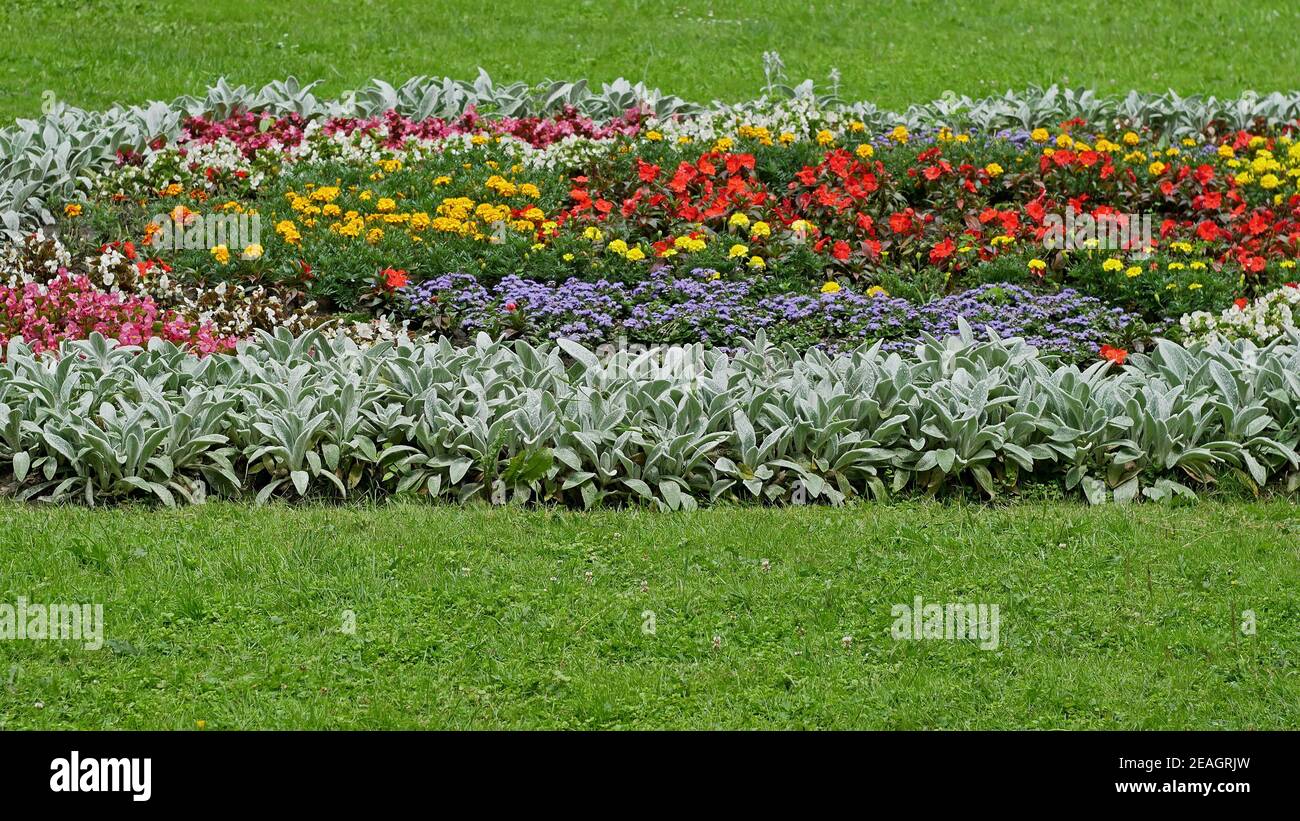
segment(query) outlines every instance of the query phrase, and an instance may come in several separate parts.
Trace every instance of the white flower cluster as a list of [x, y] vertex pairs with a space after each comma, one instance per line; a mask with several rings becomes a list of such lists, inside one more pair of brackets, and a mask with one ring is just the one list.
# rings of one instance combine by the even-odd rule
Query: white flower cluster
[[1300, 287], [1286, 285], [1243, 305], [1238, 303], [1216, 315], [1209, 312], [1199, 311], [1183, 315], [1180, 320], [1180, 325], [1188, 341], [1201, 341], [1214, 344], [1240, 339], [1247, 339], [1262, 345], [1297, 328], [1296, 319], [1300, 311]]
[[721, 137], [734, 137], [743, 125], [753, 129], [766, 129], [774, 140], [786, 132], [800, 139], [812, 138], [819, 131], [828, 130], [838, 138], [843, 136], [851, 119], [838, 109], [821, 107], [815, 100], [807, 97], [797, 97], [787, 100], [771, 101], [764, 99], [744, 104], [720, 106], [695, 115], [660, 119], [652, 117], [645, 125], [645, 130], [658, 131], [665, 139], [675, 141], [685, 138], [695, 141], [712, 142]]
[[69, 268], [72, 264], [72, 257], [65, 247], [55, 239], [46, 237], [43, 229], [37, 229], [22, 242], [0, 244], [0, 283], [12, 288], [20, 287], [35, 281], [46, 282], [55, 277], [60, 268]]

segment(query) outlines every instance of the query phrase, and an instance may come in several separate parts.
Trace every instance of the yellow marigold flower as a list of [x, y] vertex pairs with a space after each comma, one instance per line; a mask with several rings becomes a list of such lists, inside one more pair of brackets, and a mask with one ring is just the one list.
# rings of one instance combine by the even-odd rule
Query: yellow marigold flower
[[321, 211], [324, 216], [335, 217], [341, 213], [341, 210], [339, 206], [331, 203], [322, 207]]
[[625, 256], [626, 259], [630, 261], [639, 261], [645, 259], [646, 256], [640, 247], [633, 247], [628, 250]]
[[1198, 282], [1194, 282], [1188, 285], [1188, 290], [1197, 290], [1202, 288], [1204, 286]]
[[1130, 278], [1134, 278], [1142, 274], [1142, 267], [1135, 265], [1127, 268], [1125, 272], [1126, 277]]
[[545, 218], [544, 212], [540, 209], [536, 207], [531, 207], [523, 212], [522, 216], [526, 219], [539, 222]]
[[262, 245], [254, 243], [247, 246], [243, 252], [243, 258], [247, 260], [255, 260], [260, 258], [265, 253]]
[[1150, 164], [1148, 170], [1151, 175], [1156, 176], [1162, 174], [1167, 168], [1166, 164], [1158, 160]]
[[750, 222], [749, 216], [741, 212], [737, 212], [729, 218], [728, 223], [730, 226], [744, 228], [748, 226]]
[[1233, 158], [1235, 155], [1235, 149], [1230, 145], [1225, 143], [1219, 146], [1217, 153], [1220, 157], [1227, 158]]
[[860, 121], [854, 120], [849, 123], [849, 130], [855, 133], [860, 133], [865, 131], [866, 127], [864, 123]]
[[621, 239], [616, 239], [608, 244], [606, 248], [607, 251], [615, 254], [624, 255], [628, 252], [629, 248], [626, 242]]
[[814, 230], [814, 226], [806, 220], [802, 219], [798, 219], [791, 223], [790, 226], [791, 231], [798, 233], [810, 233]]
[[565, 252], [562, 256], [563, 261], [567, 262], [571, 262], [575, 259], [575, 255], [569, 252]]
[[1259, 183], [1262, 188], [1271, 189], [1278, 187], [1281, 183], [1280, 179], [1275, 175], [1269, 172], [1260, 178]]
[[890, 139], [891, 139], [898, 143], [906, 143], [911, 138], [908, 129], [903, 125], [897, 125], [890, 133]]
[[824, 294], [840, 292], [841, 288], [838, 282], [832, 280], [824, 283], [820, 290]]
[[374, 227], [367, 233], [366, 238], [367, 243], [373, 245], [377, 244], [383, 239], [384, 233], [383, 228]]
[[488, 141], [488, 137], [481, 134], [476, 134], [471, 137], [470, 141], [473, 145], [478, 146], [485, 145]]
[[1035, 258], [1028, 261], [1028, 268], [1032, 271], [1042, 271], [1046, 269], [1047, 263], [1041, 259]]
[[583, 237], [593, 242], [599, 242], [603, 240], [603, 234], [596, 226], [590, 226], [584, 230]]
[[1279, 263], [1281, 268], [1286, 269], [1292, 269], [1296, 267], [1296, 262], [1293, 260], [1284, 260]]
[[1193, 147], [1197, 145], [1197, 142], [1194, 138], [1186, 137], [1181, 140], [1182, 145], [1189, 147]]
[[747, 263], [750, 268], [765, 268], [766, 264], [762, 257], [756, 256], [751, 256]]
[[1167, 267], [1168, 270], [1184, 270], [1186, 267], [1184, 263], [1178, 262], [1170, 262]]
[[724, 136], [717, 139], [714, 144], [714, 150], [722, 152], [730, 151], [734, 144], [733, 140], [729, 137]]
[[769, 224], [764, 221], [758, 221], [753, 224], [751, 231], [751, 238], [760, 238], [770, 236], [771, 232]]
[[69, 203], [64, 206], [64, 215], [70, 218], [82, 215], [83, 207], [81, 204], [73, 203]]
[[1198, 260], [1199, 261], [1194, 261], [1189, 264], [1189, 267], [1194, 270], [1205, 270], [1207, 267], [1206, 263]]
[[385, 197], [379, 199], [376, 204], [376, 210], [381, 213], [388, 213], [396, 210], [396, 202], [391, 198]]
[[783, 132], [778, 136], [778, 141], [783, 145], [789, 145], [796, 142], [797, 138], [792, 132]]
[[650, 130], [644, 135], [646, 140], [653, 141], [660, 141], [663, 139], [663, 135], [659, 131], [655, 130]]
[[748, 247], [738, 243], [731, 246], [728, 253], [728, 258], [736, 258], [746, 256], [748, 253]]
[[340, 190], [337, 186], [322, 186], [314, 190], [310, 196], [310, 199], [319, 202], [329, 203], [334, 201], [339, 196]]
[[1114, 258], [1110, 258], [1105, 261], [1102, 266], [1103, 270], [1110, 272], [1120, 270], [1124, 267], [1121, 260]]
[[210, 253], [219, 264], [224, 265], [228, 264], [230, 257], [230, 252], [226, 245], [222, 244], [210, 248]]
[[540, 191], [538, 187], [531, 183], [524, 183], [519, 186], [519, 192], [524, 196], [534, 199], [540, 197]]
[[451, 176], [441, 175], [434, 178], [433, 183], [434, 186], [444, 186], [450, 184], [452, 180]]
[[367, 189], [359, 194], [358, 198], [363, 201], [370, 201], [373, 197], [373, 193]]
[[834, 134], [828, 130], [820, 130], [815, 137], [819, 146], [825, 146], [834, 143], [835, 139]]
[[985, 171], [992, 177], [1000, 176], [1004, 171], [1003, 167], [999, 164], [995, 162], [985, 165]]
[[855, 150], [855, 154], [861, 159], [868, 159], [874, 156], [875, 150], [873, 146], [869, 143], [861, 143]]
[[1058, 135], [1055, 141], [1056, 146], [1060, 148], [1071, 148], [1074, 144], [1074, 140], [1067, 134], [1063, 133]]
[[1005, 245], [1013, 243], [1016, 239], [1012, 236], [1008, 235], [999, 235], [992, 238], [990, 242], [993, 246]]
[[1030, 136], [1033, 141], [1041, 143], [1048, 141], [1050, 137], [1049, 132], [1043, 128], [1037, 128], [1032, 130]]
[[1135, 131], [1128, 131], [1123, 135], [1122, 140], [1127, 146], [1136, 146], [1140, 141], [1140, 137]]
[[867, 288], [866, 295], [873, 297], [889, 296], [888, 290], [878, 285]]

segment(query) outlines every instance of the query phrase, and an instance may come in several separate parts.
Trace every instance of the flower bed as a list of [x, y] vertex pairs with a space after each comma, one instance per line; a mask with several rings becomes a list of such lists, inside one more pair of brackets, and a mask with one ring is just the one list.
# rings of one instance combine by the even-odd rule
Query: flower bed
[[[1206, 324], [1179, 319], [1227, 311], [1293, 280], [1300, 247], [1300, 151], [1290, 97], [1252, 103], [1273, 121], [1231, 122], [1251, 107], [1182, 111], [1071, 101], [1041, 108], [1040, 120], [1006, 128], [1009, 112], [988, 101], [966, 101], [943, 118], [929, 108], [910, 118], [803, 97], [703, 109], [635, 88], [622, 98], [557, 87], [546, 105], [516, 87], [510, 114], [487, 111], [503, 97], [444, 87], [457, 104], [416, 112], [400, 93], [390, 105], [322, 106], [291, 84], [248, 101], [174, 110], [162, 136], [118, 147], [113, 163], [91, 168], [77, 193], [53, 209], [54, 226], [18, 237], [0, 259], [0, 279], [9, 282], [0, 337], [39, 334], [43, 345], [99, 330], [128, 343], [189, 332], [198, 351], [218, 351], [258, 330], [341, 326], [358, 339], [447, 334], [463, 339], [479, 331], [537, 340], [565, 337], [593, 344], [702, 342], [732, 349], [762, 328], [774, 339], [835, 351], [873, 340], [903, 351], [924, 334], [952, 334], [956, 316], [1078, 361], [1149, 346], [1158, 334], [1180, 336]], [[105, 295], [85, 309], [40, 294], [55, 282], [94, 288]], [[144, 318], [119, 324], [84, 314], [115, 304], [139, 306]], [[39, 319], [17, 294], [41, 295]], [[1085, 229], [1057, 231], [1063, 214]]]
[[[818, 499], [881, 494], [886, 484], [936, 491], [953, 482], [997, 494], [1025, 478], [1056, 479], [1094, 499], [1171, 495], [1232, 475], [1251, 485], [1295, 481], [1294, 311], [1300, 239], [1300, 97], [1271, 96], [1218, 104], [1136, 97], [1125, 101], [1048, 93], [920, 107], [902, 116], [811, 95], [703, 108], [635, 86], [529, 88], [413, 83], [323, 104], [292, 82], [257, 93], [219, 88], [207, 99], [131, 112], [51, 114], [41, 139], [75, 143], [75, 178], [47, 179], [27, 124], [0, 133], [0, 152], [17, 153], [0, 180], [0, 342], [13, 383], [0, 388], [10, 491], [34, 498], [200, 497], [206, 493], [423, 492], [433, 496], [507, 495], [582, 504], [643, 499], [673, 508], [720, 498], [782, 499], [796, 481]], [[705, 387], [629, 377], [629, 392], [665, 390], [633, 408], [604, 382], [582, 387], [610, 351], [633, 354], [677, 345], [741, 392], [722, 401]], [[72, 350], [80, 356], [68, 375], [110, 368], [125, 381], [76, 382], [77, 406], [41, 405], [30, 388]], [[909, 422], [825, 410], [884, 389], [873, 403], [909, 402]], [[153, 463], [139, 452], [89, 473], [91, 458], [127, 446], [127, 430], [152, 447], [185, 451]], [[566, 439], [593, 419], [569, 418], [572, 398], [594, 399], [612, 415], [587, 438]], [[470, 409], [459, 373], [523, 398]], [[134, 368], [172, 370], [161, 394], [139, 393]], [[828, 429], [857, 431], [823, 454], [805, 436]], [[772, 388], [781, 399], [757, 418], [748, 403]], [[745, 372], [745, 362], [782, 373], [773, 384]], [[334, 382], [325, 351], [357, 378]], [[587, 370], [561, 377], [560, 350]], [[1170, 372], [1192, 387], [1170, 400]], [[116, 143], [79, 128], [118, 128]], [[668, 473], [651, 471], [652, 458], [678, 460]], [[972, 333], [1024, 342], [975, 344]], [[351, 344], [386, 346], [366, 360]], [[1173, 442], [1169, 425], [1192, 426]]]

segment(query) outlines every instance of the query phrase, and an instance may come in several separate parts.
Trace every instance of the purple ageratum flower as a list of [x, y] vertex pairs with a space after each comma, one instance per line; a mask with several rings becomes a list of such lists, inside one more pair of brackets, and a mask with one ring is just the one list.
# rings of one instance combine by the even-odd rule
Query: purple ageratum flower
[[960, 316], [980, 335], [989, 330], [1002, 337], [1020, 337], [1038, 348], [1074, 359], [1090, 358], [1136, 317], [1069, 289], [1041, 296], [1016, 285], [986, 285], [920, 305], [885, 295], [870, 296], [846, 289], [826, 294], [783, 293], [764, 296], [756, 294], [757, 280], [730, 280], [707, 268], [683, 274], [661, 266], [633, 286], [604, 280], [588, 282], [571, 278], [559, 284], [510, 276], [488, 289], [469, 274], [448, 274], [402, 289], [413, 315], [450, 315], [466, 334], [521, 326], [532, 338], [569, 338], [592, 345], [620, 338], [652, 344], [703, 342], [727, 349], [765, 329], [772, 341], [837, 350], [879, 340], [887, 351], [907, 351], [926, 333], [940, 338], [958, 333]]

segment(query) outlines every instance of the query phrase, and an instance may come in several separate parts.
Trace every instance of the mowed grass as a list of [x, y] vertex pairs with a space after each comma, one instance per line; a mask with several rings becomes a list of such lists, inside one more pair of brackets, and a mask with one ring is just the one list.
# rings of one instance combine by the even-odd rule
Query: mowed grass
[[290, 75], [326, 81], [322, 91], [335, 94], [378, 76], [395, 83], [423, 74], [471, 79], [480, 65], [502, 81], [590, 78], [595, 83], [625, 76], [695, 100], [752, 98], [762, 87], [762, 52], [780, 51], [793, 78], [825, 81], [832, 66], [841, 70], [841, 95], [899, 109], [953, 91], [979, 96], [1036, 83], [1062, 82], [1118, 94], [1134, 89], [1235, 95], [1246, 89], [1294, 89], [1300, 68], [1295, 39], [1300, 26], [1300, 4], [1278, 0], [1250, 3], [1149, 0], [1119, 4], [1100, 0], [1031, 4], [1016, 0], [875, 0], [827, 0], [823, 2], [599, 0], [504, 4], [438, 0], [323, 0], [297, 4], [269, 4], [255, 0], [156, 2], [152, 0], [5, 0], [0, 9], [0, 119], [37, 116], [45, 90], [76, 105], [93, 108], [198, 93], [222, 74], [237, 83], [260, 84]]
[[[108, 645], [96, 652], [71, 642], [0, 641], [0, 728], [264, 728], [1300, 728], [1300, 529], [1295, 506], [1286, 502], [1089, 509], [1073, 503], [1027, 502], [1006, 508], [916, 503], [836, 509], [717, 509], [682, 516], [630, 511], [594, 514], [402, 505], [367, 508], [263, 508], [218, 504], [176, 512], [0, 507], [0, 602], [102, 602]], [[979, 602], [1000, 605], [999, 647], [983, 651], [970, 641], [899, 641], [891, 638], [891, 607], [920, 595], [926, 603]], [[1258, 631], [1248, 636], [1237, 627], [1245, 610], [1254, 611]], [[346, 610], [355, 613], [355, 633], [345, 632]]]

